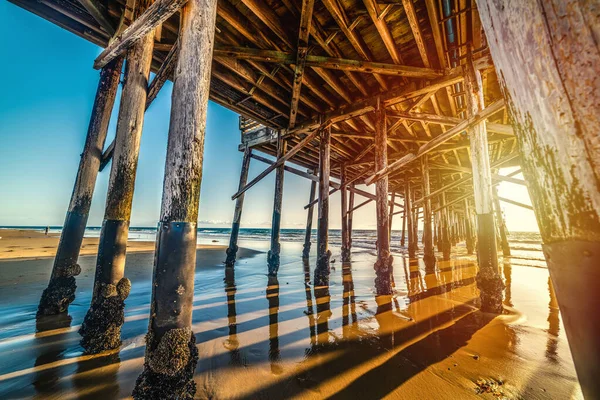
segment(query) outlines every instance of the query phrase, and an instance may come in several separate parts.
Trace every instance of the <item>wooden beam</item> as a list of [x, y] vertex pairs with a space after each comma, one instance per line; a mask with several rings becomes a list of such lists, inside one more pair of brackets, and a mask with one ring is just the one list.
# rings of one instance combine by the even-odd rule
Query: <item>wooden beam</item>
[[97, 0], [78, 0], [79, 2], [86, 10], [98, 23], [110, 36], [114, 35], [116, 31], [113, 21], [109, 14], [107, 9], [104, 4]]
[[430, 24], [436, 49], [436, 51], [441, 68], [446, 68], [446, 58], [444, 48], [444, 43], [439, 23], [438, 8], [436, 0], [425, 0], [427, 10]]
[[415, 160], [419, 157], [430, 152], [440, 145], [449, 140], [456, 135], [483, 121], [504, 107], [504, 100], [498, 100], [481, 112], [458, 124], [451, 129], [443, 133], [422, 146], [414, 153], [409, 153], [391, 164], [387, 167], [377, 172], [365, 180], [365, 184], [369, 185], [374, 182], [406, 165]]
[[530, 210], [534, 210], [534, 208], [530, 205], [524, 204], [513, 200], [498, 196], [498, 198], [500, 201], [508, 203], [514, 205]]
[[314, 5], [314, 0], [303, 0], [300, 21], [296, 58], [294, 73], [291, 102], [290, 106], [289, 127], [290, 129], [294, 127], [296, 121], [298, 104], [301, 90], [304, 73], [305, 62], [308, 52], [308, 42], [310, 33], [313, 9]]
[[454, 73], [434, 81], [425, 88], [416, 89], [414, 85], [410, 84], [396, 89], [392, 89], [381, 95], [370, 97], [339, 108], [316, 117], [311, 120], [297, 126], [293, 129], [288, 131], [287, 134], [309, 131], [315, 129], [319, 126], [321, 120], [336, 123], [362, 115], [368, 112], [373, 111], [378, 97], [381, 97], [386, 107], [429, 93], [432, 93], [442, 88], [456, 84], [464, 79], [462, 74]]
[[292, 48], [292, 42], [287, 32], [282, 25], [278, 15], [276, 13], [271, 7], [262, 0], [240, 0], [247, 7], [267, 26], [290, 48]]
[[[440, 194], [446, 191], [450, 190], [468, 182], [472, 179], [472, 175], [453, 182], [447, 185], [437, 189], [428, 195], [421, 198], [415, 201], [415, 204], [419, 204], [425, 200], [431, 198]], [[519, 153], [513, 153], [509, 155], [502, 158], [491, 164], [491, 168], [497, 168], [519, 157]], [[506, 176], [510, 176], [521, 171], [516, 171]]]
[[[349, 41], [352, 46], [362, 59], [366, 61], [373, 61], [373, 56], [370, 50], [360, 35], [354, 30], [349, 27], [346, 15], [340, 4], [334, 0], [322, 0], [323, 3], [336, 23], [340, 28]], [[374, 77], [383, 89], [388, 89], [387, 84], [381, 76], [375, 74]]]
[[272, 165], [268, 167], [250, 182], [240, 190], [232, 196], [232, 200], [234, 200], [261, 180], [276, 168], [283, 164], [290, 159], [297, 153], [315, 137], [318, 131], [316, 131], [308, 135], [297, 144], [280, 158]]
[[[431, 162], [432, 166], [443, 169], [451, 169], [463, 173], [472, 174], [473, 172], [472, 168], [457, 166], [459, 165], [441, 163], [439, 162]], [[491, 177], [496, 180], [503, 181], [524, 186], [528, 186], [525, 180], [510, 177], [501, 175], [495, 173], [491, 173]]]
[[[348, 210], [347, 214], [351, 214], [352, 213], [356, 210], [371, 202], [371, 201], [375, 201], [372, 199], [368, 199], [363, 202], [359, 204], [358, 205], [353, 207]], [[404, 211], [399, 211], [402, 212]]]
[[394, 63], [399, 64], [404, 64], [401, 56], [397, 49], [397, 46], [389, 29], [384, 19], [380, 14], [379, 7], [376, 0], [363, 0], [363, 2], [371, 19], [377, 30], [384, 44]]
[[[306, 55], [305, 65], [330, 69], [359, 72], [363, 73], [388, 75], [397, 76], [404, 76], [413, 78], [432, 79], [444, 76], [444, 71], [435, 69], [368, 61], [355, 60], [314, 55]], [[297, 59], [293, 54], [281, 51], [271, 50], [256, 49], [241, 47], [217, 47], [214, 51], [215, 55], [251, 60], [284, 64], [296, 64]]]
[[137, 41], [142, 38], [180, 9], [185, 4], [187, 0], [158, 0], [150, 6], [122, 33], [115, 37], [104, 50], [96, 59], [94, 63], [94, 68], [99, 69], [128, 49]]
[[431, 63], [430, 63], [422, 32], [419, 25], [417, 16], [415, 8], [412, 0], [401, 0], [414, 38], [422, 60], [425, 67], [430, 67]]
[[171, 48], [167, 56], [160, 67], [150, 85], [149, 85], [147, 98], [146, 101], [146, 111], [154, 100], [163, 86], [166, 81], [171, 78], [177, 61], [178, 47], [178, 42], [176, 42]]
[[450, 117], [441, 115], [433, 114], [422, 113], [412, 112], [407, 112], [395, 110], [390, 110], [386, 113], [388, 117], [400, 118], [415, 121], [420, 121], [430, 123], [435, 123], [437, 124], [454, 126], [463, 121], [462, 119], [454, 117]]

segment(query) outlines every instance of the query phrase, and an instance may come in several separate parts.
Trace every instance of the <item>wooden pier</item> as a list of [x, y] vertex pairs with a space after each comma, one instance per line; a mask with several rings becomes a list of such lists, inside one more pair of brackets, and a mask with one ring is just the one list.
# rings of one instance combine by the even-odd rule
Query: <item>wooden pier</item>
[[[377, 259], [374, 265], [375, 288], [380, 296], [393, 293], [390, 225], [394, 214], [402, 214], [402, 244], [412, 261], [421, 256], [432, 269], [437, 259], [448, 260], [456, 242], [465, 241], [468, 253], [477, 252], [482, 311], [501, 313], [503, 280], [498, 271], [497, 235], [505, 257], [510, 256], [499, 201], [523, 204], [497, 196], [495, 186], [504, 181], [528, 186], [545, 246], [545, 253], [585, 397], [600, 397], [596, 377], [600, 372], [599, 309], [600, 211], [598, 133], [600, 129], [598, 13], [592, 2], [570, 0], [502, 2], [487, 0], [321, 0], [9, 0], [15, 4], [105, 49], [91, 65], [101, 73], [86, 141], [49, 286], [40, 298], [39, 315], [64, 313], [74, 298], [77, 260], [98, 171], [112, 161], [92, 304], [81, 331], [85, 351], [92, 353], [119, 347], [124, 303], [130, 289], [125, 268], [126, 243], [144, 115], [167, 79], [174, 82], [164, 186], [154, 268], [154, 286], [145, 367], [134, 392], [135, 398], [190, 398], [196, 390], [191, 378], [198, 358], [191, 326], [197, 221], [208, 98], [240, 114], [242, 165], [227, 259], [227, 268], [234, 268], [244, 196], [255, 184], [275, 170], [276, 178], [268, 275], [277, 287], [284, 174], [289, 172], [312, 180], [303, 257], [309, 260], [313, 206], [319, 204], [313, 284], [329, 297], [329, 194], [342, 191], [342, 260], [351, 260], [353, 211], [373, 201], [376, 205]], [[124, 59], [126, 66], [115, 141], [106, 146], [104, 142]], [[265, 163], [264, 171], [248, 182], [248, 169], [252, 159]], [[500, 168], [521, 166], [525, 180], [502, 174]], [[418, 245], [418, 223], [423, 219], [423, 246]], [[375, 195], [360, 186], [375, 185]]]

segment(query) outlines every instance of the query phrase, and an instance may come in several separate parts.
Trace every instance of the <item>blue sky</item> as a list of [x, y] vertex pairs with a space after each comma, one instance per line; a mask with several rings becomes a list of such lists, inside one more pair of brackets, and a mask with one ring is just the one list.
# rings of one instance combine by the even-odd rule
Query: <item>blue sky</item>
[[[0, 53], [6, 55], [0, 65], [1, 86], [0, 107], [0, 225], [62, 225], [84, 142], [99, 74], [92, 66], [94, 58], [102, 51], [99, 47], [12, 4], [0, 1], [0, 37], [11, 38], [18, 34], [18, 40], [0, 40]], [[240, 140], [237, 114], [211, 102], [208, 113], [199, 219], [201, 225], [229, 226], [235, 203], [229, 198], [237, 189], [242, 154], [237, 149]], [[171, 82], [167, 83], [146, 114], [142, 138], [131, 222], [131, 226], [155, 226], [159, 215], [170, 108]], [[274, 173], [247, 192], [242, 225], [248, 227], [270, 226], [273, 200]], [[310, 183], [303, 178], [286, 173], [285, 181], [282, 226], [292, 228], [304, 226], [306, 218], [305, 206], [309, 193]], [[109, 172], [108, 168], [99, 174], [88, 225], [99, 226], [103, 217]], [[535, 224], [533, 213], [506, 205], [509, 230], [530, 230]], [[372, 204], [358, 211], [354, 219], [356, 228], [375, 228], [375, 211]], [[331, 226], [338, 229], [340, 218], [339, 194], [331, 197]], [[502, 186], [501, 195], [529, 203], [526, 193], [517, 188]], [[114, 136], [118, 105], [117, 99], [108, 133], [107, 146]], [[253, 159], [250, 171], [250, 179], [267, 166]], [[402, 227], [398, 217], [394, 224], [394, 230]]]

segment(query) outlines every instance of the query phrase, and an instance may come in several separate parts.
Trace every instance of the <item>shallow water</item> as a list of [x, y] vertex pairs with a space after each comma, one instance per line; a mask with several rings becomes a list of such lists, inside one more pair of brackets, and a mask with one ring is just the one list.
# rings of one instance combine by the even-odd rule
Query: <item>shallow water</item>
[[[436, 272], [426, 272], [422, 262], [395, 255], [394, 270], [395, 292], [393, 296], [375, 296], [373, 263], [376, 258], [370, 250], [355, 249], [352, 263], [343, 267], [339, 261], [339, 249], [335, 249], [329, 290], [312, 287], [311, 281], [314, 256], [308, 265], [302, 265], [300, 243], [284, 243], [278, 279], [267, 279], [265, 254], [239, 260], [233, 273], [214, 263], [196, 273], [193, 324], [200, 355], [195, 377], [198, 388], [197, 398], [352, 398], [377, 399], [386, 397], [407, 399], [450, 398], [581, 398], [568, 346], [546, 269], [504, 264], [501, 272], [505, 280], [505, 313], [499, 316], [480, 313], [477, 308], [476, 267], [473, 257], [464, 255], [464, 247], [458, 246], [456, 260], [438, 263]], [[82, 276], [76, 300], [71, 306], [69, 316], [53, 317], [35, 323], [35, 312], [39, 293], [34, 291], [0, 306], [0, 398], [121, 398], [128, 397], [142, 368], [150, 295], [150, 281], [142, 279], [134, 281], [130, 297], [126, 301], [126, 321], [122, 332], [123, 344], [119, 352], [94, 356], [82, 356], [77, 332], [90, 300], [89, 282]], [[239, 245], [266, 250], [267, 242], [246, 242]], [[152, 254], [138, 254], [135, 262], [152, 264]], [[93, 262], [92, 256], [81, 262]]]

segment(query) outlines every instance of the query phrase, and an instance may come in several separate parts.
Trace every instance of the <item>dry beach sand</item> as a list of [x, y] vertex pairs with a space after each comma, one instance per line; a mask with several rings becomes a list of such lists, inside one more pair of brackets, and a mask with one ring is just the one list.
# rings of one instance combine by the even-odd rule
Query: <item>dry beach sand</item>
[[[302, 264], [300, 243], [282, 243], [282, 263], [277, 280], [266, 277], [266, 254], [242, 249], [234, 272], [225, 273], [223, 246], [206, 246], [198, 250], [193, 321], [200, 357], [195, 377], [198, 399], [360, 398], [435, 399], [561, 399], [582, 398], [547, 270], [502, 263], [502, 273], [505, 280], [505, 312], [501, 315], [483, 314], [477, 308], [478, 293], [474, 279], [477, 269], [473, 257], [466, 256], [462, 247], [451, 262], [439, 262], [435, 272], [425, 271], [423, 264], [396, 254], [394, 265], [395, 295], [376, 297], [373, 291], [373, 252], [355, 249], [352, 264], [342, 266], [335, 261], [328, 292], [310, 285], [314, 260]], [[39, 295], [47, 283], [57, 239], [31, 233], [0, 233], [0, 255], [9, 247], [27, 259], [0, 260], [0, 399], [32, 398], [99, 398], [104, 400], [128, 397], [142, 368], [149, 306], [153, 243], [132, 242], [125, 272], [134, 284], [126, 305], [126, 321], [122, 330], [123, 345], [119, 351], [93, 356], [82, 356], [77, 330], [89, 305], [94, 255], [80, 257], [83, 272], [78, 278], [77, 297], [68, 315], [36, 321], [35, 312]], [[84, 254], [93, 254], [94, 239], [86, 239]], [[264, 249], [265, 244], [245, 243], [245, 247]], [[339, 249], [333, 249], [335, 259], [339, 259]]]

